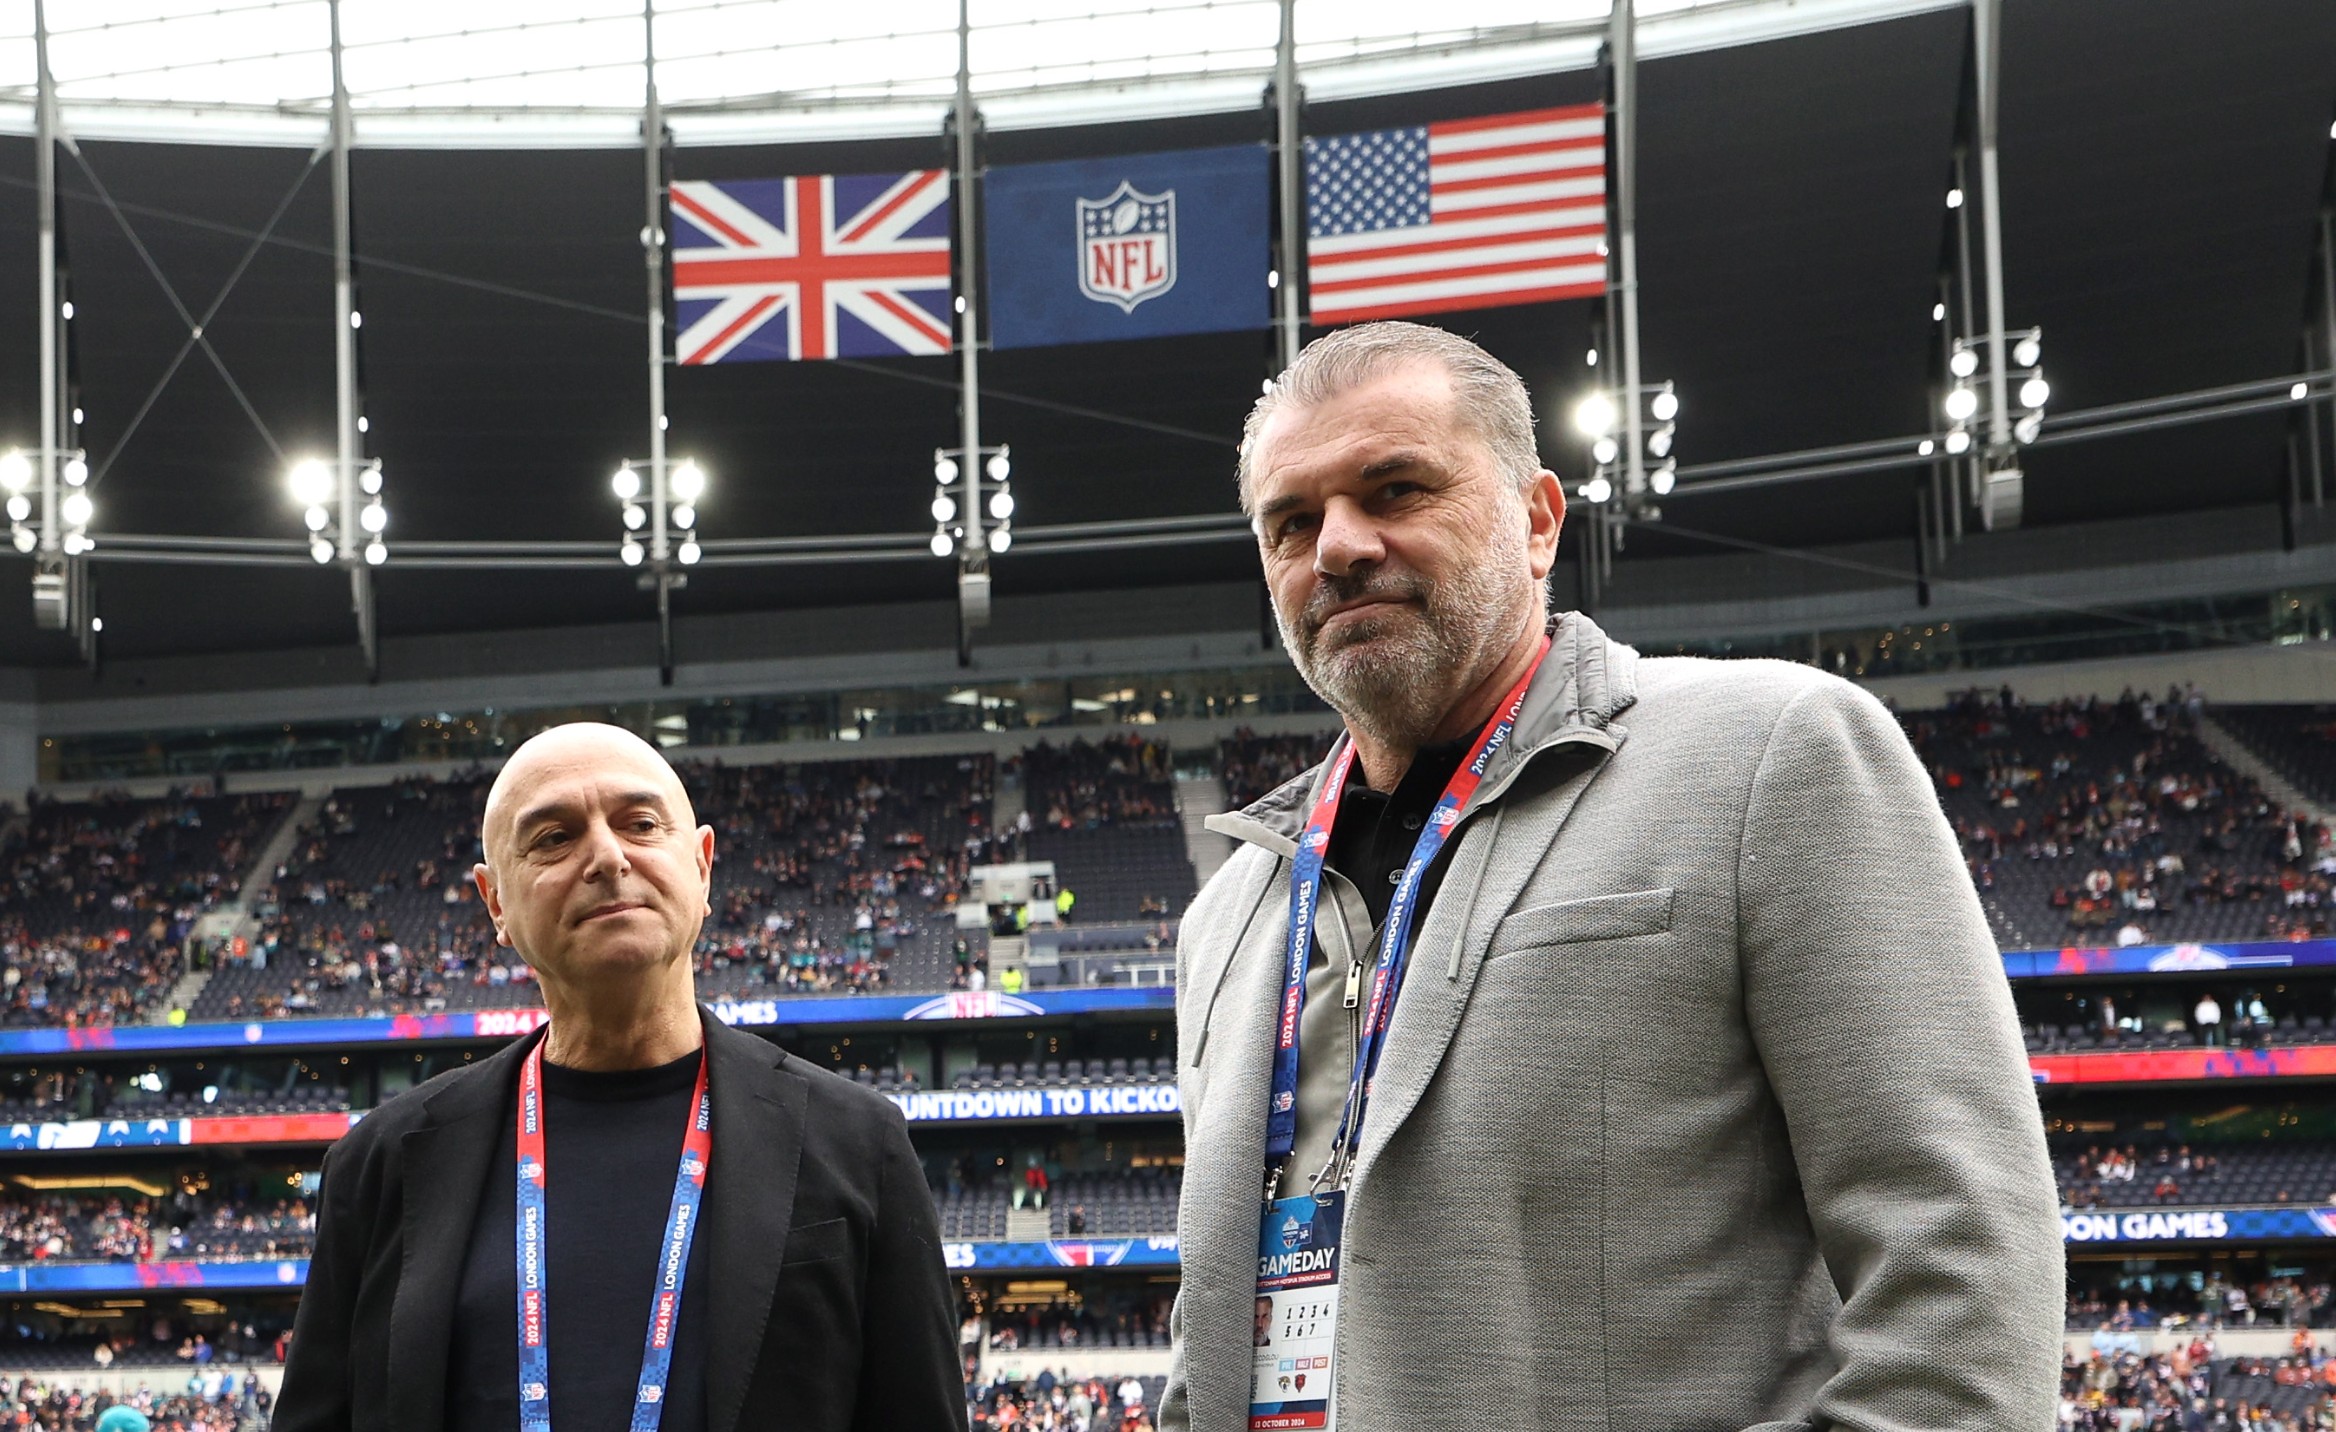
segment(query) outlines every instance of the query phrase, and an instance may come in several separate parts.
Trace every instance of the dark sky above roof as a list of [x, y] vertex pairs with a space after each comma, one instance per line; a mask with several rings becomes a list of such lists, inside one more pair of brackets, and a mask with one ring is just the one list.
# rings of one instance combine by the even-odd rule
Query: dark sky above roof
[[[1680, 384], [1682, 459], [1691, 463], [1924, 431], [1938, 339], [1929, 317], [1948, 231], [1943, 199], [1964, 103], [1968, 15], [1944, 12], [1643, 64], [1640, 247], [1647, 376]], [[2211, 8], [2112, 0], [2024, 0], [2008, 7], [2002, 150], [2009, 321], [2042, 325], [2058, 411], [2295, 371], [2336, 105], [2336, 9], [2318, 0], [2224, 0]], [[394, 537], [616, 539], [607, 473], [645, 447], [641, 160], [633, 151], [364, 152], [354, 158], [365, 408], [388, 475]], [[61, 162], [80, 390], [103, 530], [297, 536], [280, 455], [330, 451], [333, 410], [329, 174], [304, 151], [91, 143]], [[1217, 512], [1230, 507], [1233, 437], [1273, 353], [1261, 332], [984, 355], [984, 436], [1013, 443], [1022, 521], [1040, 523]], [[762, 364], [672, 372], [673, 441], [713, 473], [705, 529], [720, 537], [921, 530], [933, 447], [955, 440], [954, 359]], [[2030, 453], [2030, 524], [2265, 501], [2278, 489], [2286, 427], [2276, 416]], [[333, 572], [107, 565], [98, 570], [115, 655], [348, 641], [345, 579]], [[1629, 560], [1709, 550], [1690, 530], [1788, 547], [1908, 533], [1913, 477], [1900, 472], [1671, 502], [1673, 532], [1633, 535]], [[381, 572], [381, 620], [390, 633], [627, 619], [649, 608], [615, 562], [592, 574]], [[1598, 306], [1574, 302], [1448, 316], [1523, 373], [1542, 407], [1552, 465], [1579, 477], [1584, 459], [1561, 417], [1592, 376], [1583, 364]], [[36, 361], [31, 143], [0, 138], [0, 447], [33, 441]], [[945, 595], [949, 566], [925, 561], [700, 572], [676, 606], [718, 612]], [[996, 568], [1001, 590], [1147, 585], [1252, 575], [1251, 550], [1229, 543], [1088, 556], [1008, 556]], [[1601, 79], [1580, 73], [1311, 108], [1308, 129], [1325, 132], [1595, 99]], [[1258, 113], [994, 136], [984, 150], [992, 164], [1268, 137]], [[727, 178], [947, 164], [946, 140], [676, 152], [676, 178]], [[0, 665], [68, 663], [66, 640], [32, 631], [24, 560], [0, 558]], [[200, 316], [249, 257], [206, 331], [235, 387], [197, 350], [130, 429], [187, 333], [149, 262]]]

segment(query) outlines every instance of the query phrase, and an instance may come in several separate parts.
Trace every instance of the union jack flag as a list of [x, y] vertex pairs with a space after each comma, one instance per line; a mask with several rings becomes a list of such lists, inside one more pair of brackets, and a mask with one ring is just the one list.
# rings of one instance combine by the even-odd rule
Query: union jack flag
[[951, 346], [950, 200], [947, 171], [935, 169], [900, 174], [799, 176], [768, 180], [674, 183], [669, 187], [678, 357], [681, 364], [949, 353]]

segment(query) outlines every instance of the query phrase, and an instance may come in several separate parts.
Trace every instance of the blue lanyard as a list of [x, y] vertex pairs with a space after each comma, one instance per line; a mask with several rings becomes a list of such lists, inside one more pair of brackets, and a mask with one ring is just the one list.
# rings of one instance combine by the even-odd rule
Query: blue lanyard
[[[522, 1065], [517, 1133], [517, 1298], [519, 1407], [522, 1432], [550, 1432], [547, 1225], [548, 1150], [545, 1135], [540, 1041]], [[662, 1415], [689, 1253], [697, 1226], [711, 1150], [711, 1109], [706, 1058], [702, 1052], [659, 1262], [656, 1284], [630, 1426], [631, 1432], [656, 1432]]]
[[[1550, 644], [1545, 639], [1532, 664], [1483, 728], [1468, 760], [1454, 774], [1422, 830], [1392, 898], [1366, 1004], [1347, 1099], [1333, 1143], [1334, 1155], [1358, 1143], [1365, 1103], [1407, 966], [1422, 881], [1451, 835], [1495, 755], [1508, 743], [1527, 693]], [[1273, 1199], [1280, 1168], [1295, 1148], [1300, 1027], [1327, 849], [1356, 752], [1351, 737], [1342, 737], [1327, 764], [1325, 777], [1293, 857], [1284, 983], [1279, 1007], [1265, 1158], [1268, 1202]]]

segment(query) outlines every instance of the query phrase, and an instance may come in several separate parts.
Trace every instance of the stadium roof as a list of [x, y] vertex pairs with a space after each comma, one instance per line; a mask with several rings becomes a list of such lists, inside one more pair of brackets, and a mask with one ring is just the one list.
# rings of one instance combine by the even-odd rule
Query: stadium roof
[[[378, 52], [351, 69], [363, 109], [354, 184], [368, 442], [387, 467], [394, 537], [606, 540], [605, 572], [380, 571], [385, 634], [622, 621], [649, 609], [614, 555], [608, 471], [643, 447], [640, 154], [626, 144], [639, 68], [616, 56], [629, 6], [544, 5], [542, 23], [453, 39], [462, 7], [349, 0], [346, 24]], [[1754, 3], [1646, 6], [1639, 241], [1647, 375], [1678, 380], [1687, 465], [1927, 431], [1952, 152], [1964, 121], [1969, 15], [1955, 6]], [[61, 168], [79, 387], [103, 531], [299, 536], [282, 484], [286, 456], [330, 450], [333, 400], [329, 185], [311, 147], [321, 130], [317, 2], [103, 5], [51, 6], [85, 28], [57, 49], [66, 125], [80, 140]], [[2007, 6], [2002, 144], [2009, 321], [2042, 325], [2057, 411], [2298, 372], [2336, 109], [2336, 9], [2312, 0], [2137, 9], [2118, 0], [2014, 0]], [[849, 7], [673, 0], [677, 121], [679, 179], [946, 165], [931, 38], [953, 3]], [[955, 439], [954, 362], [938, 358], [681, 369], [669, 381], [674, 442], [713, 473], [704, 522], [716, 538], [921, 530], [932, 448]], [[1273, 352], [1264, 332], [985, 355], [985, 438], [1013, 444], [1021, 520], [1038, 524], [1221, 513], [1229, 507], [1232, 438]], [[1269, 138], [1259, 4], [984, 4], [987, 164]], [[1394, 6], [1306, 1], [1310, 39], [1307, 128], [1319, 133], [1594, 99], [1597, 5], [1444, 5], [1451, 28], [1415, 38]], [[2287, 416], [2272, 413], [2028, 453], [2030, 527], [2273, 502], [2285, 475]], [[325, 570], [100, 565], [109, 655], [348, 644], [345, 578]], [[1902, 471], [1668, 501], [1665, 529], [1633, 533], [1625, 559], [1911, 537], [1914, 475]], [[931, 559], [698, 572], [676, 610], [709, 613], [945, 596], [952, 569]], [[0, 135], [0, 448], [35, 437], [32, 145]], [[1168, 585], [1254, 576], [1254, 552], [1237, 541], [998, 560], [1000, 592]], [[1451, 316], [1524, 373], [1552, 418], [1583, 387], [1594, 305], [1564, 303]], [[69, 665], [71, 642], [31, 627], [27, 561], [0, 559], [0, 665]], [[873, 14], [886, 35], [818, 34], [827, 61], [802, 67], [797, 44], [753, 65], [772, 23]], [[0, 19], [0, 126], [29, 127], [6, 101], [30, 64]], [[205, 329], [221, 367], [194, 353], [158, 386], [188, 337], [172, 298], [197, 315], [226, 293]], [[1582, 459], [1551, 422], [1550, 458], [1577, 477]]]

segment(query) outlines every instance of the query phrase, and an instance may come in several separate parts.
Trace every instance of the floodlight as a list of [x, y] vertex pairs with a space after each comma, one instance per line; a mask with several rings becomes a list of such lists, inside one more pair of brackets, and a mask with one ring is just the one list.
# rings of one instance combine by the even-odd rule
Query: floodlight
[[945, 485], [953, 482], [959, 477], [959, 466], [953, 458], [943, 455], [936, 455], [933, 471], [936, 482]]
[[1611, 483], [1603, 477], [1594, 477], [1581, 488], [1581, 497], [1594, 504], [1604, 503], [1612, 494]]
[[1943, 322], [1946, 317], [1947, 308], [1944, 301], [1934, 303], [1932, 311], [1932, 318], [1934, 322]]
[[1967, 378], [1974, 374], [1978, 366], [1978, 357], [1976, 351], [1969, 347], [1959, 345], [1952, 354], [1948, 365], [1951, 373], [1958, 378]]
[[1675, 428], [1668, 424], [1657, 429], [1647, 437], [1647, 447], [1650, 454], [1658, 458], [1668, 457], [1674, 442]]
[[1599, 349], [1592, 347], [1586, 351], [1586, 366], [1597, 367], [1599, 360]]
[[89, 476], [89, 469], [85, 460], [77, 455], [68, 459], [63, 466], [63, 478], [69, 486], [80, 487], [87, 483]]
[[1951, 455], [1960, 455], [1968, 451], [1971, 445], [1971, 439], [1967, 432], [1958, 429], [1947, 433], [1944, 440], [1945, 451]]
[[702, 547], [693, 537], [685, 541], [678, 547], [676, 555], [682, 565], [695, 565], [702, 557]]
[[32, 505], [28, 496], [18, 492], [8, 498], [6, 506], [7, 516], [14, 522], [22, 522], [29, 519]]
[[1917, 452], [1919, 456], [1930, 456], [1936, 451], [1936, 445], [1932, 439], [1926, 438], [1918, 443]]
[[333, 545], [321, 536], [311, 541], [309, 551], [313, 561], [320, 565], [329, 564], [335, 555]]
[[990, 458], [985, 465], [986, 474], [993, 482], [1005, 482], [1011, 474], [1011, 463], [1007, 452], [1002, 450]]
[[676, 528], [686, 530], [694, 526], [697, 515], [694, 506], [684, 503], [675, 506], [671, 511], [671, 521]]
[[101, 634], [104, 629], [103, 618], [94, 616], [90, 620], [90, 629], [93, 634]]
[[1974, 415], [1978, 406], [1978, 397], [1976, 391], [1968, 386], [1956, 385], [1946, 396], [1943, 406], [1945, 414], [1950, 420], [1958, 422], [1965, 421]]
[[1593, 460], [1602, 465], [1613, 463], [1617, 458], [1619, 450], [1616, 440], [1611, 436], [1599, 436], [1592, 445]]
[[611, 486], [614, 493], [619, 499], [629, 501], [638, 496], [641, 486], [639, 474], [628, 464], [619, 468], [611, 478]]
[[701, 496], [706, 484], [706, 474], [694, 460], [684, 460], [672, 471], [670, 479], [670, 489], [673, 496], [683, 502], [693, 502]]
[[62, 544], [63, 549], [68, 556], [77, 556], [88, 550], [94, 545], [79, 531], [65, 533]]
[[20, 492], [31, 482], [32, 468], [29, 460], [21, 451], [12, 450], [0, 455], [0, 488], [12, 493]]
[[2299, 381], [2291, 386], [2289, 394], [2290, 399], [2294, 401], [2302, 401], [2308, 396], [2309, 386], [2307, 382]]
[[1002, 553], [1010, 549], [1012, 542], [1012, 532], [1010, 526], [1000, 526], [989, 535], [989, 544], [992, 551]]
[[379, 566], [386, 562], [387, 546], [377, 538], [366, 546], [363, 553], [366, 563], [371, 566]]
[[637, 503], [628, 502], [622, 510], [621, 515], [623, 524], [628, 531], [637, 531], [647, 522], [647, 515], [645, 509]]
[[957, 511], [957, 505], [951, 497], [944, 493], [937, 493], [932, 500], [929, 510], [936, 523], [947, 523], [955, 518]]
[[645, 552], [641, 544], [634, 540], [627, 538], [620, 547], [620, 557], [626, 566], [638, 566], [644, 560]]
[[304, 525], [312, 532], [322, 532], [331, 521], [326, 509], [320, 505], [312, 505], [304, 511]]
[[1660, 422], [1670, 422], [1677, 416], [1679, 404], [1675, 391], [1667, 388], [1654, 393], [1650, 403], [1650, 410], [1654, 418]]
[[383, 475], [380, 464], [377, 460], [359, 472], [358, 483], [361, 491], [367, 496], [377, 496], [383, 489]]
[[2033, 444], [2041, 432], [2041, 414], [2030, 413], [2017, 420], [2013, 429], [2016, 440], [2023, 444]]
[[349, 324], [352, 329], [359, 329], [363, 326], [361, 312], [352, 309], [349, 316]]
[[1672, 492], [1676, 484], [1676, 464], [1667, 464], [1654, 470], [1649, 479], [1650, 489], [1658, 496], [1665, 496]]
[[330, 469], [321, 459], [309, 458], [296, 464], [289, 470], [288, 485], [293, 499], [305, 506], [315, 506], [328, 500], [333, 490], [333, 477]]
[[948, 557], [952, 552], [955, 545], [949, 532], [937, 530], [933, 535], [929, 543], [930, 549], [935, 557]]
[[2012, 354], [2015, 365], [2022, 368], [2034, 368], [2040, 360], [2041, 348], [2040, 341], [2035, 335], [2029, 335], [2018, 340], [2013, 347]]
[[86, 491], [75, 491], [67, 495], [61, 503], [60, 510], [63, 521], [71, 527], [85, 527], [93, 517], [93, 504]]
[[2050, 385], [2039, 375], [2029, 379], [2023, 383], [2019, 391], [2019, 400], [2022, 406], [2032, 409], [2040, 409], [2046, 405], [2050, 395]]
[[1016, 505], [1014, 497], [1009, 490], [1001, 489], [992, 494], [988, 502], [989, 515], [994, 519], [1001, 522], [1011, 518], [1014, 513]]
[[1962, 208], [1965, 198], [1963, 190], [1959, 187], [1954, 187], [1949, 190], [1946, 197], [1946, 205], [1950, 210]]
[[388, 520], [385, 507], [377, 500], [362, 508], [359, 513], [359, 524], [367, 533], [380, 534], [385, 528]]
[[70, 321], [75, 317], [76, 309], [75, 304], [69, 299], [61, 303], [61, 315], [65, 320]]
[[11, 540], [16, 550], [21, 553], [28, 553], [32, 551], [37, 541], [37, 537], [29, 528], [18, 528], [12, 534]]
[[1592, 393], [1580, 401], [1574, 411], [1573, 417], [1576, 428], [1584, 435], [1593, 438], [1613, 432], [1619, 417], [1613, 397], [1601, 391]]

